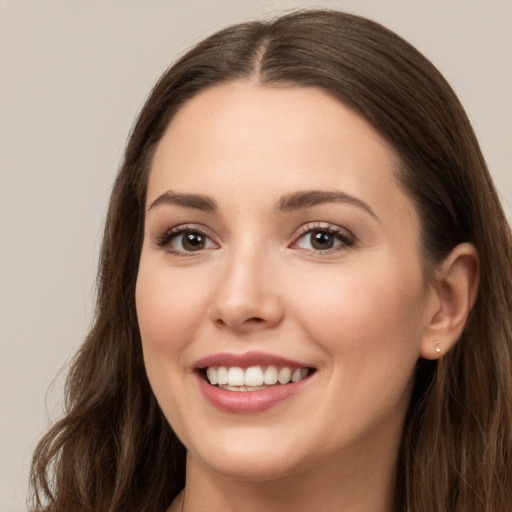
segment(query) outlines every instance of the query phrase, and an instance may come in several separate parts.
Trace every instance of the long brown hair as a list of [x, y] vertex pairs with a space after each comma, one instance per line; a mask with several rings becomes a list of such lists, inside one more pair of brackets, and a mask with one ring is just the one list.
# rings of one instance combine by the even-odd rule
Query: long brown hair
[[65, 415], [39, 443], [32, 462], [33, 511], [62, 512], [164, 511], [184, 485], [185, 451], [159, 409], [146, 378], [135, 309], [134, 294], [143, 229], [147, 177], [154, 150], [176, 110], [201, 90], [224, 82], [252, 78], [267, 86], [294, 85], [320, 87], [357, 111], [389, 141], [401, 158], [399, 177], [417, 207], [421, 220], [424, 258], [428, 267], [440, 262], [457, 243], [472, 242], [479, 252], [482, 268], [479, 297], [457, 346], [438, 362], [418, 361], [415, 387], [405, 425], [397, 469], [395, 510], [417, 512], [509, 512], [512, 502], [512, 246], [510, 231], [469, 121], [450, 86], [430, 62], [404, 40], [375, 22], [338, 11], [299, 11], [270, 22], [253, 22], [230, 27], [201, 42], [166, 72], [152, 91], [132, 132], [110, 201], [101, 255], [95, 324], [75, 359], [67, 379]]

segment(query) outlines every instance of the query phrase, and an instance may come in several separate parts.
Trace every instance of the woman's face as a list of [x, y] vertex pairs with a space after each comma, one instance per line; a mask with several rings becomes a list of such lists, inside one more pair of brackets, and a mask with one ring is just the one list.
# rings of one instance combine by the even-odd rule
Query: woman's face
[[393, 150], [362, 118], [318, 88], [267, 87], [239, 81], [206, 90], [185, 104], [173, 119], [155, 153], [148, 184], [145, 232], [136, 291], [137, 310], [147, 372], [157, 400], [171, 425], [189, 451], [189, 460], [204, 468], [240, 478], [257, 479], [272, 478], [342, 461], [365, 460], [374, 464], [395, 457], [411, 389], [412, 377], [434, 304], [421, 268], [418, 214], [395, 176], [399, 164]]

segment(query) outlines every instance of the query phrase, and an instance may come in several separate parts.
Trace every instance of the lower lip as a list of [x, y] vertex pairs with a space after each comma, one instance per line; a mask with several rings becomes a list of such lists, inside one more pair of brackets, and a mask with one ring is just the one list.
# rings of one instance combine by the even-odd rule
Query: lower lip
[[310, 376], [298, 382], [284, 385], [276, 385], [263, 390], [255, 391], [233, 391], [225, 390], [209, 384], [200, 373], [196, 372], [196, 376], [202, 393], [208, 401], [218, 409], [225, 412], [234, 413], [255, 413], [264, 411], [280, 403], [301, 391], [307, 384], [310, 380]]

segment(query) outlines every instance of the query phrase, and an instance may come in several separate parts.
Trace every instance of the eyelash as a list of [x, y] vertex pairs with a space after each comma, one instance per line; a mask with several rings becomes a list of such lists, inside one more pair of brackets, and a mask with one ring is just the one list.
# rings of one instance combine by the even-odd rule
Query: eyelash
[[165, 248], [171, 253], [176, 256], [193, 256], [195, 251], [180, 251], [172, 248], [171, 243], [179, 236], [188, 233], [195, 234], [212, 241], [212, 237], [210, 236], [203, 230], [197, 226], [193, 225], [180, 225], [167, 231], [157, 238], [156, 243], [157, 247], [161, 248]]
[[300, 230], [295, 240], [291, 245], [292, 247], [297, 245], [298, 241], [307, 235], [317, 232], [334, 236], [340, 242], [339, 246], [333, 248], [321, 250], [309, 249], [301, 249], [305, 252], [315, 254], [328, 255], [344, 249], [352, 247], [356, 245], [356, 238], [347, 230], [335, 225], [329, 224], [316, 223], [303, 226]]
[[[320, 254], [327, 255], [348, 248], [353, 247], [356, 243], [356, 239], [350, 232], [335, 225], [329, 225], [318, 223], [303, 225], [290, 247], [312, 254]], [[166, 249], [175, 256], [193, 256], [195, 251], [180, 251], [172, 248], [171, 244], [177, 237], [186, 233], [196, 234], [216, 244], [208, 234], [202, 229], [194, 225], [182, 225], [170, 229], [157, 238], [156, 243], [157, 247]], [[307, 235], [316, 232], [334, 236], [341, 244], [333, 248], [327, 249], [307, 249], [296, 247], [298, 242]], [[201, 250], [196, 252], [203, 252]]]

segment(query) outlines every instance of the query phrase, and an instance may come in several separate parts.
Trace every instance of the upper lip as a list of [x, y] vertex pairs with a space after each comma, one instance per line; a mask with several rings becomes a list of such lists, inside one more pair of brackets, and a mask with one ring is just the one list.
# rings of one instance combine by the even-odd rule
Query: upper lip
[[233, 353], [219, 353], [204, 357], [197, 361], [194, 365], [197, 369], [202, 369], [214, 366], [239, 367], [244, 368], [254, 366], [266, 366], [271, 365], [294, 368], [311, 368], [311, 365], [306, 364], [283, 357], [272, 354], [255, 351], [250, 351], [241, 354]]

